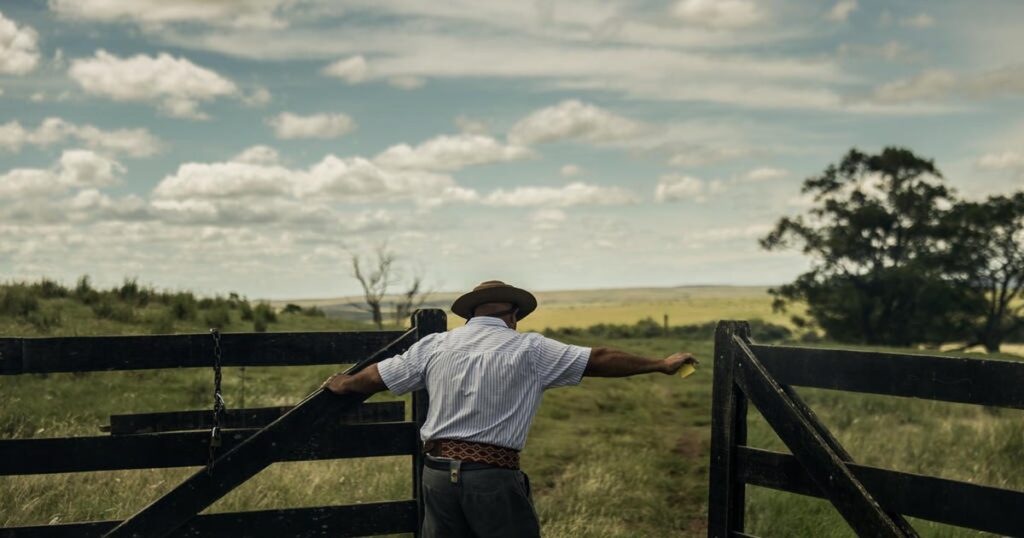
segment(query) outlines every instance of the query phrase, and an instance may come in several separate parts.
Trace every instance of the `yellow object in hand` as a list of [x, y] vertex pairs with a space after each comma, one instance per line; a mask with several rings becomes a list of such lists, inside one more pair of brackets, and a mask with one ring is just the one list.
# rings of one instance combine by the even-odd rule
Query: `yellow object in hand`
[[677, 373], [682, 378], [686, 378], [695, 373], [696, 369], [694, 365], [690, 364], [684, 364]]

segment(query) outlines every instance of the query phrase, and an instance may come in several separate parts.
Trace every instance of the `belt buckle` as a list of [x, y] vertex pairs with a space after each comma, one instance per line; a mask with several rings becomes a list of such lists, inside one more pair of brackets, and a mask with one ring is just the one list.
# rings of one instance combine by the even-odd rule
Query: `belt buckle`
[[449, 475], [451, 484], [458, 484], [460, 479], [460, 474], [461, 466], [462, 462], [458, 460], [449, 460]]

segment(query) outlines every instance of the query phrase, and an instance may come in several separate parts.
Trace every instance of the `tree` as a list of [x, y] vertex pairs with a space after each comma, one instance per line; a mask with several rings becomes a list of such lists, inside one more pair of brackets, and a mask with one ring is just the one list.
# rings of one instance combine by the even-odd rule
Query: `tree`
[[408, 319], [412, 312], [424, 304], [431, 291], [423, 291], [423, 275], [417, 272], [413, 277], [409, 285], [397, 298], [395, 302], [394, 315], [395, 325], [400, 326]]
[[[355, 305], [372, 314], [371, 318], [379, 329], [383, 329], [384, 307], [390, 286], [402, 278], [396, 263], [397, 255], [387, 247], [387, 243], [383, 243], [375, 249], [375, 257], [368, 268], [364, 268], [359, 255], [352, 253], [353, 274], [363, 288], [363, 303]], [[424, 290], [423, 275], [416, 272], [408, 286], [393, 299], [393, 314], [396, 327], [402, 325], [412, 312], [425, 302], [430, 292]]]
[[360, 258], [358, 254], [351, 254], [353, 269], [353, 275], [359, 282], [363, 290], [364, 300], [362, 307], [371, 314], [372, 321], [379, 329], [383, 329], [383, 317], [381, 307], [384, 298], [391, 282], [393, 266], [395, 259], [394, 253], [388, 250], [386, 243], [378, 246], [375, 251], [376, 257], [369, 269], [363, 269]]
[[[940, 240], [945, 227], [944, 210], [953, 204], [953, 196], [933, 162], [919, 157], [905, 148], [887, 147], [874, 156], [852, 149], [837, 165], [829, 165], [821, 175], [806, 179], [801, 192], [812, 197], [814, 205], [806, 215], [782, 218], [760, 244], [769, 251], [797, 246], [812, 259], [812, 268], [793, 282], [772, 290], [776, 308], [784, 309], [787, 304], [798, 301], [806, 304], [810, 316], [830, 337], [840, 341], [873, 344], [906, 345], [921, 342], [939, 342], [965, 333], [971, 307], [969, 294], [944, 277], [949, 246]], [[793, 318], [800, 325], [807, 320]]]
[[981, 305], [980, 312], [972, 325], [966, 346], [983, 345], [988, 352], [997, 352], [1005, 338], [1024, 328], [1024, 306], [1019, 301], [1024, 298], [1024, 191], [1008, 196], [993, 196], [982, 202], [960, 202], [950, 210], [947, 222], [951, 273], [964, 289], [971, 293], [975, 302]]

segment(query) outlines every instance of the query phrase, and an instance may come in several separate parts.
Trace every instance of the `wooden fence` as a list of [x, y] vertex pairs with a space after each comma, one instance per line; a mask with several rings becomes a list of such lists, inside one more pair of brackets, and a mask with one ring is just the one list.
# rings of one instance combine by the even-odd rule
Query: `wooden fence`
[[[363, 403], [361, 398], [344, 399], [322, 391], [302, 402], [316, 401], [320, 406], [308, 406], [307, 416], [300, 416], [300, 406], [231, 410], [222, 417], [223, 435], [214, 472], [201, 473], [226, 493], [272, 462], [411, 455], [412, 494], [409, 500], [341, 506], [324, 506], [196, 515], [202, 508], [178, 517], [182, 523], [156, 521], [160, 535], [260, 537], [305, 536], [362, 536], [395, 533], [417, 533], [422, 516], [422, 502], [419, 492], [422, 461], [418, 431], [426, 416], [426, 392], [413, 393], [411, 421], [405, 421], [404, 402]], [[208, 410], [110, 416], [109, 435], [84, 437], [0, 440], [0, 476], [196, 466], [207, 465], [212, 415]], [[196, 367], [212, 367], [214, 362], [214, 340], [207, 333], [160, 336], [28, 338], [0, 338], [0, 375]], [[414, 313], [412, 331], [267, 333], [225, 334], [221, 336], [222, 366], [284, 366], [353, 363], [365, 366], [405, 349], [427, 334], [446, 331], [445, 313], [439, 310], [421, 310]], [[122, 521], [94, 521], [62, 524], [0, 528], [0, 538], [103, 536], [123, 527]], [[244, 459], [251, 474], [238, 473], [239, 459]], [[199, 505], [177, 502], [175, 508], [187, 511]], [[292, 435], [285, 443], [266, 432]], [[317, 422], [308, 415], [319, 411], [328, 417]], [[158, 534], [144, 531], [121, 534], [148, 536]], [[262, 445], [252, 442], [257, 438], [270, 440]], [[305, 428], [284, 429], [301, 422]], [[248, 455], [231, 462], [232, 455]], [[253, 446], [260, 452], [252, 457]]]
[[[758, 345], [749, 340], [749, 328], [745, 322], [721, 322], [716, 330], [708, 537], [717, 538], [745, 537], [744, 530], [745, 484], [749, 484], [828, 499], [859, 536], [918, 536], [903, 515], [1009, 536], [1024, 536], [1024, 492], [1010, 490], [856, 464], [791, 386], [798, 386], [1024, 409], [1024, 362]], [[754, 405], [790, 450], [791, 455], [746, 446], [748, 402]]]

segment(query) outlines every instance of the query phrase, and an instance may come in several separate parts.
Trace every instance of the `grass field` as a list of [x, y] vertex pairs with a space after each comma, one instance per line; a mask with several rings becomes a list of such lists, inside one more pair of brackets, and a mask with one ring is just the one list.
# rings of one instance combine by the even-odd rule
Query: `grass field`
[[[580, 387], [553, 390], [546, 394], [523, 455], [524, 469], [529, 473], [546, 537], [704, 536], [705, 530], [710, 427], [712, 344], [706, 340], [689, 341], [661, 338], [618, 340], [570, 337], [575, 344], [614, 346], [650, 356], [663, 356], [680, 349], [693, 350], [702, 360], [701, 370], [687, 380], [658, 375], [624, 379], [586, 379]], [[856, 459], [866, 464], [1024, 490], [1020, 459], [1024, 451], [1024, 412], [813, 390], [799, 391]], [[0, 439], [102, 434], [97, 429], [113, 413], [208, 408], [212, 379], [208, 369], [0, 377]], [[125, 517], [166, 491], [196, 469], [175, 469], [90, 473], [0, 478], [0, 525], [37, 524]], [[373, 458], [361, 460], [276, 464], [210, 508], [212, 512], [409, 498], [408, 458]], [[853, 535], [827, 502], [749, 487], [748, 532], [761, 536], [845, 537]], [[317, 386], [335, 367], [247, 368], [246, 407], [292, 404]], [[670, 296], [668, 291], [659, 305], [683, 300], [702, 305], [709, 317], [753, 318], [767, 311], [767, 300], [744, 313], [742, 303], [754, 300], [740, 293], [734, 305], [727, 298]], [[352, 321], [283, 314], [270, 330], [351, 328]], [[647, 310], [596, 301], [574, 306], [568, 299], [557, 320], [581, 320], [594, 309], [617, 308], [623, 323]], [[750, 419], [750, 445], [783, 450], [782, 444], [754, 411]], [[131, 333], [131, 325], [87, 324], [66, 316], [61, 333]], [[960, 537], [982, 534], [914, 521], [923, 536]], [[230, 406], [239, 404], [241, 372], [236, 368], [225, 369], [225, 393]], [[32, 329], [0, 321], [0, 331], [9, 336], [13, 327], [30, 333]], [[199, 330], [202, 320], [183, 322], [174, 330]], [[251, 327], [233, 318], [226, 329], [247, 330]], [[716, 299], [723, 301], [720, 315], [714, 315]], [[556, 300], [548, 301], [552, 311], [561, 308]]]

